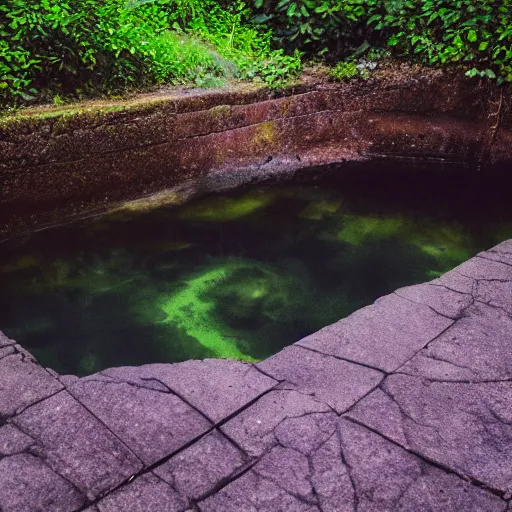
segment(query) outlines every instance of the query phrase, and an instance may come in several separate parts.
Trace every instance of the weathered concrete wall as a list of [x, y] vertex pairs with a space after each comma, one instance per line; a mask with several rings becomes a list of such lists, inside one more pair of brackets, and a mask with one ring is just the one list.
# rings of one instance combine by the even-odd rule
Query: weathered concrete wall
[[278, 98], [263, 90], [211, 91], [145, 97], [132, 102], [57, 111], [50, 110], [0, 121], [0, 235], [54, 220], [63, 216], [146, 195], [162, 189], [190, 182], [207, 191], [214, 187], [212, 176], [228, 177], [238, 183], [257, 177], [327, 164], [359, 161], [380, 158], [406, 158], [418, 161], [443, 161], [472, 164], [483, 168], [512, 161], [512, 116], [508, 111], [511, 94], [453, 74], [410, 70], [404, 73], [386, 74], [367, 81], [356, 81], [340, 84], [325, 83], [302, 86]]

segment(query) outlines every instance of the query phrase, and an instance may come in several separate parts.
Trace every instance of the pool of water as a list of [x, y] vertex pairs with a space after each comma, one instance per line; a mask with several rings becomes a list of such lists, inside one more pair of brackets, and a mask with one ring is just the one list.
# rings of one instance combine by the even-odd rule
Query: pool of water
[[86, 220], [0, 244], [0, 328], [27, 348], [44, 364], [62, 373], [89, 374], [111, 366], [180, 361], [194, 358], [227, 357], [251, 361], [263, 359], [307, 335], [402, 286], [430, 280], [486, 248], [512, 236], [512, 207], [506, 187], [493, 177], [465, 172], [419, 172], [366, 169], [347, 177], [332, 172], [310, 182], [263, 186], [205, 197], [176, 208], [161, 208], [150, 213], [117, 215]]

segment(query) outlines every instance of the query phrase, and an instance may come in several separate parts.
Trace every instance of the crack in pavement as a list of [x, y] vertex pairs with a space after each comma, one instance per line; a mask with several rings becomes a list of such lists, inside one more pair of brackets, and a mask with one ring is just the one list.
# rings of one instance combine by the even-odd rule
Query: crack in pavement
[[460, 318], [460, 314], [454, 317], [444, 314], [436, 310], [436, 309], [429, 305], [424, 302], [414, 300], [404, 296], [399, 293], [400, 290], [396, 290], [396, 291], [392, 293], [402, 299], [406, 300], [414, 304], [423, 306], [427, 307], [433, 312], [438, 315], [447, 319], [455, 321], [459, 318]]
[[346, 415], [345, 419], [353, 423], [370, 431], [396, 446], [414, 455], [420, 459], [425, 463], [431, 466], [441, 470], [445, 473], [455, 475], [461, 480], [474, 486], [481, 488], [502, 499], [506, 494], [502, 490], [496, 489], [481, 481], [463, 473], [456, 469], [428, 457], [419, 451], [403, 445], [399, 443], [392, 438], [387, 436], [378, 430], [355, 418]]

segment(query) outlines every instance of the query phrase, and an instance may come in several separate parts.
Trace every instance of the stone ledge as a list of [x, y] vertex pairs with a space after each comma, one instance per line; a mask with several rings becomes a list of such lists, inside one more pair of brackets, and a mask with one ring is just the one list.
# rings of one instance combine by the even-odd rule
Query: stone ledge
[[[257, 179], [290, 175], [303, 169], [332, 164], [347, 166], [352, 162], [400, 158], [410, 162], [445, 162], [484, 168], [503, 165], [512, 160], [512, 115], [508, 112], [495, 113], [495, 104], [502, 90], [478, 88], [478, 82], [456, 74], [425, 70], [406, 70], [398, 76], [382, 74], [368, 81], [357, 80], [342, 84], [322, 83], [298, 87], [279, 97], [269, 91], [249, 89], [174, 94], [109, 105], [100, 104], [61, 111], [38, 112], [0, 122], [0, 237], [60, 220], [66, 216], [107, 209], [120, 202], [138, 198], [170, 188], [174, 201], [198, 188], [204, 193], [238, 185]], [[188, 186], [187, 193], [177, 187]], [[510, 97], [510, 89], [502, 92]]]

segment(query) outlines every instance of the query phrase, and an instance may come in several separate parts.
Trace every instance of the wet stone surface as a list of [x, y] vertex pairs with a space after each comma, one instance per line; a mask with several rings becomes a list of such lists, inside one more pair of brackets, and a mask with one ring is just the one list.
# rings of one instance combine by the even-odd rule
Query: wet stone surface
[[502, 500], [430, 465], [421, 459], [365, 428], [344, 419], [337, 419], [333, 431], [319, 446], [312, 446], [305, 452], [281, 446], [276, 447], [262, 458], [249, 472], [200, 504], [200, 510], [233, 512], [241, 510], [342, 512], [357, 510], [376, 511], [442, 511], [449, 510], [482, 511], [504, 511], [506, 506]]
[[14, 340], [11, 340], [1, 332], [0, 333], [0, 348], [1, 348], [16, 344]]
[[503, 357], [511, 349], [512, 335], [512, 318], [501, 309], [490, 307], [480, 303], [475, 303], [453, 327], [441, 335], [416, 355], [399, 370], [400, 373], [422, 376], [428, 379], [436, 381], [461, 381], [480, 382], [506, 380], [512, 378], [512, 358]]
[[481, 254], [431, 283], [401, 289], [257, 365], [233, 361], [211, 360], [110, 369], [86, 378], [60, 377], [42, 368], [19, 346], [0, 334], [0, 511], [5, 512], [360, 512], [504, 512], [511, 509], [512, 485], [512, 241]]
[[248, 457], [230, 440], [218, 431], [214, 431], [209, 434], [170, 460], [154, 469], [154, 473], [171, 485], [190, 500], [197, 500], [219, 485], [230, 480], [230, 478], [248, 462]]
[[85, 502], [85, 496], [78, 491], [73, 485], [45, 464], [43, 460], [31, 454], [25, 453], [0, 459], [0, 510], [5, 511], [32, 511], [65, 512], [72, 510], [78, 510]]
[[185, 504], [183, 500], [180, 496], [170, 485], [151, 473], [143, 475], [127, 485], [113, 493], [98, 504], [98, 508], [100, 512], [117, 512], [123, 510], [134, 512], [144, 512], [148, 511], [157, 512], [178, 512], [184, 510]]
[[0, 359], [1, 359], [9, 355], [16, 354], [14, 346], [6, 346], [0, 348]]
[[0, 456], [2, 457], [19, 454], [25, 451], [34, 444], [34, 440], [22, 432], [11, 424], [9, 424], [0, 428]]

